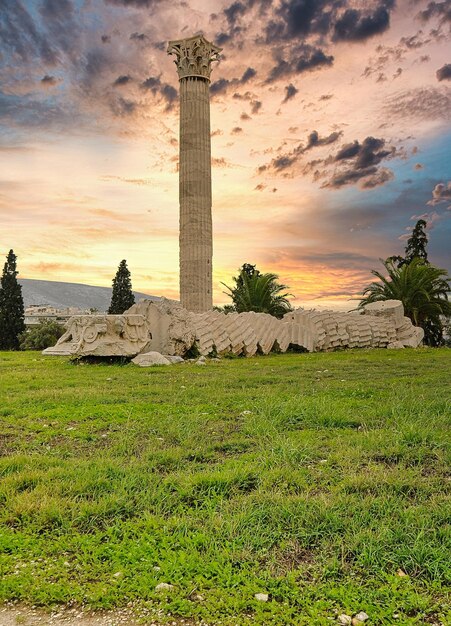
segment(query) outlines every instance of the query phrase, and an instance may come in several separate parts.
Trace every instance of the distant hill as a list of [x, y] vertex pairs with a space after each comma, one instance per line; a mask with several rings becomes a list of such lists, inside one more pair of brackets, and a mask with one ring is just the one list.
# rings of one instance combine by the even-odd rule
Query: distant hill
[[[25, 307], [35, 304], [50, 305], [58, 308], [75, 307], [82, 309], [87, 309], [94, 308], [101, 312], [106, 312], [110, 304], [112, 289], [108, 287], [103, 287], [74, 283], [28, 279], [20, 279], [19, 277], [18, 281], [22, 286], [22, 291]], [[134, 291], [135, 298], [136, 302], [143, 298], [159, 300], [158, 297]]]

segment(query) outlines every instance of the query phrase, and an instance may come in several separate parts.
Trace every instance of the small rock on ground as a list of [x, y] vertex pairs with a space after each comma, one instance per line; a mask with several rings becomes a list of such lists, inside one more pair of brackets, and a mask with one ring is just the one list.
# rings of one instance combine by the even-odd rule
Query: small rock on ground
[[262, 602], [267, 602], [269, 598], [268, 594], [264, 593], [256, 593], [255, 595], [255, 599]]
[[363, 610], [355, 615], [355, 619], [359, 621], [360, 622], [364, 622], [369, 619], [369, 617]]
[[171, 363], [168, 359], [158, 352], [153, 351], [146, 353], [142, 354], [138, 354], [131, 362], [142, 367], [146, 367], [160, 365], [170, 365]]
[[155, 588], [155, 591], [162, 591], [166, 590], [169, 591], [173, 589], [174, 587], [173, 585], [163, 582], [158, 584], [157, 584]]

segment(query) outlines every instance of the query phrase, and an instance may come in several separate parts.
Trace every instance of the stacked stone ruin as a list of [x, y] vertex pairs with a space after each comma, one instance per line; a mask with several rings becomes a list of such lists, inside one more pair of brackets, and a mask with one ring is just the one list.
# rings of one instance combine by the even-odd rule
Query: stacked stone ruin
[[423, 330], [413, 325], [409, 318], [404, 317], [403, 304], [398, 301], [377, 302], [366, 306], [362, 313], [356, 311], [347, 313], [298, 309], [287, 314], [280, 320], [268, 314], [251, 312], [227, 314], [213, 310], [202, 313], [189, 312], [177, 302], [163, 299], [159, 301], [144, 300], [133, 306], [121, 316], [97, 315], [71, 318], [67, 324], [67, 331], [54, 347], [46, 350], [46, 354], [62, 354], [84, 356], [123, 356], [130, 357], [149, 352], [185, 357], [191, 353], [209, 356], [230, 354], [250, 357], [259, 354], [267, 354], [272, 351], [285, 352], [291, 347], [311, 352], [336, 350], [350, 348], [392, 348], [417, 347], [423, 339]]

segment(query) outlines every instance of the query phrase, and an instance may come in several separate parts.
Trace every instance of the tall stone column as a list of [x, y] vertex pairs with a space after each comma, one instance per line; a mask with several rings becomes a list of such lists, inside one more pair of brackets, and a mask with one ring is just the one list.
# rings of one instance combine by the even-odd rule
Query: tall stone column
[[180, 133], [179, 178], [180, 226], [179, 238], [180, 270], [180, 298], [182, 306], [193, 312], [202, 312], [212, 309], [212, 221], [210, 113], [209, 94], [211, 63], [218, 60], [221, 49], [205, 39], [201, 34], [190, 38], [169, 42], [168, 54], [175, 55], [175, 62], [180, 82]]

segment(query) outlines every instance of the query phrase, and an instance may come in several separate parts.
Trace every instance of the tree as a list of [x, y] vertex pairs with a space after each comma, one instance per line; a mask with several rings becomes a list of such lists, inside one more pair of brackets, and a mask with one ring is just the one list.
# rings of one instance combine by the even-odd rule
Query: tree
[[405, 250], [405, 259], [403, 264], [410, 264], [415, 258], [419, 258], [428, 264], [427, 251], [426, 249], [428, 242], [427, 236], [424, 229], [426, 228], [426, 221], [422, 219], [419, 219], [414, 228], [411, 237], [408, 239]]
[[17, 257], [11, 249], [5, 262], [0, 283], [0, 349], [15, 350], [19, 349], [19, 335], [25, 330], [24, 315], [24, 304], [22, 294], [22, 288], [17, 279]]
[[399, 267], [410, 264], [415, 258], [420, 258], [426, 263], [428, 263], [427, 250], [426, 250], [428, 242], [427, 236], [425, 230], [427, 224], [425, 220], [419, 219], [416, 224], [409, 239], [408, 238], [405, 250], [405, 257], [397, 255], [390, 256], [386, 261], [393, 261]]
[[65, 331], [64, 326], [52, 320], [41, 320], [39, 323], [23, 332], [19, 338], [21, 350], [43, 350], [51, 346], [54, 346]]
[[372, 274], [376, 276], [380, 282], [372, 282], [363, 292], [363, 298], [360, 302], [359, 308], [372, 302], [392, 299], [401, 300], [404, 306], [405, 315], [410, 318], [413, 324], [422, 327], [425, 332], [424, 344], [431, 346], [437, 346], [442, 344], [443, 332], [443, 319], [451, 317], [451, 304], [448, 299], [448, 294], [451, 290], [450, 283], [451, 279], [445, 269], [438, 268], [418, 257], [400, 267], [396, 267], [395, 262], [390, 259], [382, 261], [389, 275], [385, 276], [373, 269]]
[[122, 314], [136, 302], [132, 291], [132, 287], [130, 273], [127, 267], [126, 260], [122, 260], [119, 265], [116, 275], [112, 282], [112, 297], [109, 309], [108, 310], [108, 314]]
[[223, 283], [227, 290], [226, 294], [232, 298], [233, 304], [236, 312], [240, 313], [250, 311], [266, 313], [273, 315], [280, 318], [292, 309], [287, 297], [291, 295], [290, 293], [280, 293], [289, 287], [277, 282], [278, 276], [272, 273], [262, 274], [256, 267], [249, 264], [244, 264], [240, 270], [238, 276], [233, 278], [236, 287], [230, 287]]

